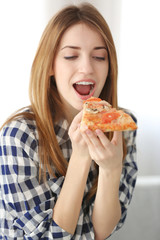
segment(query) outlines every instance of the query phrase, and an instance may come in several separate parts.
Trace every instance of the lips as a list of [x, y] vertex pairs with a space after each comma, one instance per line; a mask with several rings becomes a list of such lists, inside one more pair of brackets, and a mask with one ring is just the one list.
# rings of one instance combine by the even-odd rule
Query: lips
[[80, 81], [79, 81], [73, 84], [74, 89], [76, 93], [78, 96], [79, 97], [84, 100], [90, 97], [94, 94], [95, 90], [95, 81], [91, 80], [82, 80]]

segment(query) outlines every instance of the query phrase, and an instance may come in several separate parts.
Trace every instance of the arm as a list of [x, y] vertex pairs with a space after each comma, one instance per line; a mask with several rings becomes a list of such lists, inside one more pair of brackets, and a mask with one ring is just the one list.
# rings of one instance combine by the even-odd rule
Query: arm
[[89, 154], [87, 145], [83, 139], [80, 132], [78, 125], [80, 121], [81, 117], [81, 113], [76, 116], [71, 125], [69, 130], [69, 134], [72, 142], [72, 153], [65, 178], [61, 191], [54, 208], [53, 215], [53, 220], [60, 226], [68, 232], [74, 234], [77, 224], [80, 212], [83, 197], [87, 179], [91, 163], [91, 159]]
[[53, 220], [61, 227], [68, 232], [72, 234], [74, 234], [77, 224], [80, 212], [84, 191], [86, 184], [87, 179], [90, 166], [90, 162], [87, 162], [88, 159], [82, 159], [80, 155], [73, 153], [71, 157], [70, 162], [68, 166], [67, 173], [59, 196], [53, 211]]
[[99, 240], [104, 239], [109, 236], [119, 221], [121, 216], [121, 209], [119, 199], [119, 187], [120, 179], [122, 168], [122, 158], [123, 154], [122, 145], [122, 134], [119, 132], [115, 132], [111, 143], [102, 132], [98, 130], [97, 135], [91, 131], [87, 130], [83, 136], [88, 145], [92, 157], [99, 166], [99, 171], [98, 186], [94, 205], [92, 219], [93, 224], [95, 233], [95, 239]]
[[115, 227], [119, 221], [121, 217], [121, 208], [119, 200], [119, 184], [120, 178], [117, 176], [119, 176], [119, 172], [106, 173], [100, 170], [99, 172], [98, 185], [95, 201], [93, 211], [92, 220], [94, 227], [95, 235], [95, 239], [98, 240], [103, 240], [110, 235]]

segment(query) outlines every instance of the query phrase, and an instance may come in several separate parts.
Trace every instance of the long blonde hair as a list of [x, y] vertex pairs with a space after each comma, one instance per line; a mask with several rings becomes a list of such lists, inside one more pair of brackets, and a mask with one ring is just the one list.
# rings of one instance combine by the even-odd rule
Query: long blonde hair
[[[23, 115], [36, 121], [39, 138], [39, 148], [40, 164], [43, 165], [43, 172], [40, 166], [40, 177], [46, 178], [44, 172], [48, 171], [51, 176], [55, 174], [52, 166], [54, 166], [59, 175], [63, 175], [65, 176], [68, 164], [66, 159], [63, 156], [57, 141], [54, 129], [55, 124], [62, 116], [63, 112], [63, 107], [54, 81], [53, 81], [50, 73], [53, 66], [57, 48], [64, 33], [69, 27], [77, 23], [82, 22], [93, 27], [102, 35], [107, 47], [109, 59], [109, 72], [103, 89], [100, 95], [101, 98], [109, 102], [113, 107], [117, 107], [117, 60], [115, 47], [110, 30], [105, 20], [95, 7], [88, 3], [77, 6], [73, 5], [66, 7], [60, 11], [50, 20], [45, 29], [41, 38], [33, 63], [31, 71], [29, 94], [30, 95], [31, 107], [33, 113], [22, 113], [15, 115], [12, 119]], [[96, 183], [91, 192], [90, 197], [96, 192]]]

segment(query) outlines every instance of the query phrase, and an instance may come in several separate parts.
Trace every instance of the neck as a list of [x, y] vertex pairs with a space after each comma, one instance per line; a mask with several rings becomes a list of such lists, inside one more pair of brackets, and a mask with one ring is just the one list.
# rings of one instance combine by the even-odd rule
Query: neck
[[64, 115], [67, 120], [69, 124], [69, 126], [72, 122], [74, 118], [74, 117], [81, 111], [75, 108], [66, 101], [63, 99], [60, 100], [62, 101], [64, 108], [63, 107], [64, 111]]
[[66, 108], [66, 110], [65, 115], [67, 120], [69, 124], [69, 126], [72, 122], [74, 118], [79, 112], [77, 109], [71, 108], [70, 109]]

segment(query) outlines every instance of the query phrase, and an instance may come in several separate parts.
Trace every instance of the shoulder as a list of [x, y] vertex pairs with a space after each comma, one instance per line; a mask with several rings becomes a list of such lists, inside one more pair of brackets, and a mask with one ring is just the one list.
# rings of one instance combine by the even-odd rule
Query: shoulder
[[30, 120], [23, 117], [16, 119], [11, 121], [5, 125], [4, 126], [1, 130], [0, 133], [0, 144], [1, 152], [3, 147], [4, 154], [7, 149], [9, 153], [11, 150], [13, 154], [21, 149], [23, 149], [27, 155], [33, 155], [33, 152], [38, 152], [37, 147], [38, 149], [38, 136], [36, 124], [34, 120]]
[[30, 134], [34, 134], [36, 138], [37, 133], [36, 124], [34, 120], [30, 120], [22, 117], [21, 118], [13, 120], [8, 123], [2, 128], [0, 132], [0, 136], [8, 136], [20, 138], [20, 135], [24, 134], [22, 133]]

